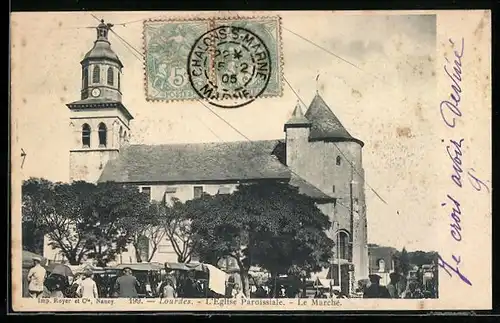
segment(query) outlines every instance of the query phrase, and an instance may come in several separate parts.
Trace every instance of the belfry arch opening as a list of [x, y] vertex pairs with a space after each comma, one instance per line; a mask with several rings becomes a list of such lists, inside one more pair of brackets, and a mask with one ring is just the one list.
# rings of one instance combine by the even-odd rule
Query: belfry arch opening
[[105, 124], [104, 123], [100, 123], [98, 128], [99, 140], [99, 147], [106, 147], [107, 145], [107, 128]]
[[89, 148], [91, 143], [91, 130], [90, 126], [86, 123], [82, 125], [82, 146], [85, 148]]

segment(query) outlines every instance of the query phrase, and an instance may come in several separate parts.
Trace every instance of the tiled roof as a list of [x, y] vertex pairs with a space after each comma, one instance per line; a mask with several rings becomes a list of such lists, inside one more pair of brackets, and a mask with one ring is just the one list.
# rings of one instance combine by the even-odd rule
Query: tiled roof
[[319, 200], [332, 200], [330, 196], [326, 195], [313, 185], [293, 173], [272, 154], [281, 142], [277, 140], [250, 141], [213, 143], [177, 144], [153, 145], [132, 145], [123, 147], [118, 158], [107, 163], [98, 182], [112, 181], [126, 183], [184, 183], [222, 181], [247, 181], [269, 179], [289, 181], [290, 184], [299, 188], [299, 192]]
[[320, 95], [316, 94], [309, 107], [305, 115], [306, 118], [312, 123], [309, 138], [311, 140], [322, 140], [345, 141], [354, 141], [360, 143], [363, 147], [363, 143], [359, 140], [351, 136]]
[[291, 185], [299, 188], [299, 193], [303, 194], [318, 200], [322, 200], [329, 201], [334, 200], [334, 198], [329, 196], [324, 193], [319, 189], [302, 178], [295, 174], [292, 174], [289, 184]]
[[179, 144], [155, 145], [131, 145], [123, 148], [118, 159], [108, 162], [103, 171], [100, 181], [134, 182], [179, 182], [202, 181], [230, 181], [260, 179], [290, 179], [290, 173], [287, 167], [282, 164], [271, 153], [277, 144], [278, 140], [251, 142], [246, 141], [236, 142]]

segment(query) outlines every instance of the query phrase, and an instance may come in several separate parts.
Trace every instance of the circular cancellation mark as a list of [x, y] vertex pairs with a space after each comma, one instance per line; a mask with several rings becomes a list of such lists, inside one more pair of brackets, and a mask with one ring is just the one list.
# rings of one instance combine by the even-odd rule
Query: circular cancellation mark
[[197, 39], [188, 56], [187, 71], [191, 85], [200, 98], [205, 99], [214, 106], [225, 108], [235, 108], [244, 106], [252, 102], [264, 92], [269, 82], [271, 74], [271, 58], [270, 51], [259, 36], [245, 28], [230, 26], [221, 26], [207, 32]]

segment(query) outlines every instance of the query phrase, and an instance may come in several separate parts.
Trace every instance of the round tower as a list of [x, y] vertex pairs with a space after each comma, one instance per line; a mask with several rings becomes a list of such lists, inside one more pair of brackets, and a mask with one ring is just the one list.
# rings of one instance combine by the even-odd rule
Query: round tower
[[368, 277], [368, 261], [366, 208], [364, 190], [364, 171], [362, 161], [362, 150], [364, 143], [360, 140], [350, 135], [320, 95], [316, 94], [304, 115], [298, 105], [295, 110], [292, 117], [285, 125], [287, 166], [295, 173], [331, 197], [335, 198], [335, 203], [331, 205], [321, 205], [320, 209], [327, 215], [335, 226], [329, 234], [336, 243], [334, 263], [342, 263], [342, 284], [348, 281], [354, 282]]

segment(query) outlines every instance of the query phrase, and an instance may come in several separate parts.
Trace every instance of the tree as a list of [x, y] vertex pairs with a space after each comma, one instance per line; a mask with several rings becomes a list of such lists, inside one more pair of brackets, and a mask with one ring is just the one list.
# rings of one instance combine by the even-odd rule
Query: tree
[[43, 179], [31, 178], [23, 183], [22, 197], [23, 203], [22, 209], [23, 225], [27, 223], [36, 228], [34, 232], [46, 234], [50, 240], [49, 245], [55, 249], [59, 249], [71, 264], [78, 264], [82, 259], [87, 251], [84, 244], [85, 239], [78, 229], [84, 220], [88, 201], [88, 193], [94, 185], [82, 182], [76, 182], [72, 184], [54, 183]]
[[102, 266], [113, 259], [118, 252], [124, 251], [131, 238], [126, 225], [135, 218], [143, 216], [149, 203], [146, 197], [138, 191], [137, 187], [111, 183], [103, 183], [96, 185], [80, 181], [69, 184], [65, 183], [54, 183], [41, 179], [31, 179], [23, 183], [23, 222], [30, 222], [50, 238], [50, 247], [60, 250], [70, 264], [75, 265], [79, 264], [85, 256], [96, 259], [98, 264]]
[[160, 243], [165, 236], [165, 233], [161, 223], [156, 203], [151, 203], [148, 208], [148, 212], [144, 212], [144, 215], [140, 217], [127, 218], [125, 226], [130, 236], [131, 242], [134, 248], [137, 262], [141, 263], [143, 260], [150, 263], [157, 251]]
[[437, 259], [437, 253], [432, 251], [431, 252], [427, 252], [419, 250], [418, 251], [410, 252], [408, 254], [410, 263], [419, 267], [426, 264], [433, 264]]
[[192, 221], [193, 247], [203, 260], [215, 264], [223, 257], [233, 257], [239, 266], [243, 292], [248, 295], [248, 271], [251, 265], [258, 265], [270, 271], [274, 277], [293, 271], [304, 271], [308, 273], [319, 270], [327, 264], [332, 255], [333, 241], [327, 237], [325, 231], [331, 224], [328, 218], [320, 211], [309, 197], [299, 194], [298, 189], [287, 184], [272, 181], [258, 184], [240, 185], [237, 191], [230, 195], [203, 196], [199, 199], [186, 202]]
[[51, 209], [51, 192], [53, 184], [49, 181], [37, 178], [31, 178], [23, 182], [22, 189], [22, 240], [23, 250], [27, 250], [39, 254], [43, 254], [44, 237], [46, 230], [41, 219], [42, 215]]
[[393, 255], [393, 259], [395, 264], [395, 271], [402, 274], [406, 277], [411, 268], [411, 265], [409, 256], [407, 251], [405, 247], [403, 247], [402, 251], [398, 252]]
[[80, 228], [85, 234], [85, 246], [89, 251], [89, 257], [94, 258], [99, 266], [104, 266], [109, 262], [114, 260], [117, 254], [126, 251], [127, 244], [131, 243], [133, 239], [132, 231], [130, 229], [130, 223], [147, 216], [149, 209], [150, 202], [146, 194], [141, 193], [136, 186], [124, 185], [112, 182], [98, 183], [91, 195], [92, 202], [86, 213], [85, 221]]
[[177, 261], [180, 263], [187, 263], [191, 261], [192, 251], [191, 221], [189, 215], [189, 209], [178, 198], [172, 198], [171, 201], [164, 201], [157, 204], [158, 211], [160, 215], [160, 222], [166, 236], [170, 241], [174, 250], [177, 255]]

